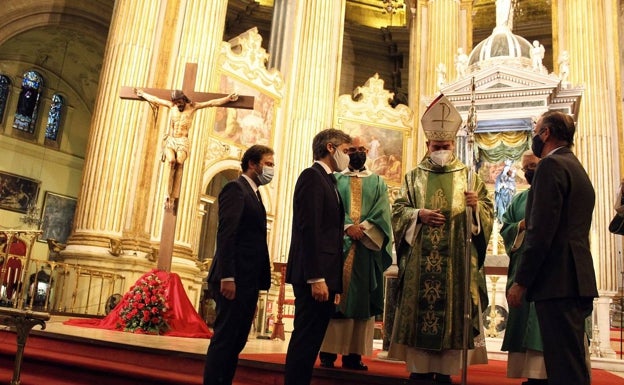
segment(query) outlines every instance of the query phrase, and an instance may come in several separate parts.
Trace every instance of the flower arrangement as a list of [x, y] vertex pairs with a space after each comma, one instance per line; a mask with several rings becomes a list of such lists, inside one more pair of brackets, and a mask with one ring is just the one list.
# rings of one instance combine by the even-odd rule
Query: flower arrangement
[[167, 301], [167, 282], [162, 282], [155, 272], [150, 272], [139, 279], [122, 298], [120, 305], [119, 317], [117, 324], [117, 329], [134, 333], [157, 334], [161, 334], [169, 329], [167, 322], [167, 312], [169, 309], [169, 305]]

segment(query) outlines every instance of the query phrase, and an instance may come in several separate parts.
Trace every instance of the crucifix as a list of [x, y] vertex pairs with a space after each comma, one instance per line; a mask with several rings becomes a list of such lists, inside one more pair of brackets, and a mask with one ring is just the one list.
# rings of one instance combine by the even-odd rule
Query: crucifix
[[236, 94], [225, 94], [197, 92], [195, 90], [197, 63], [186, 63], [182, 90], [174, 90], [151, 88], [138, 88], [122, 86], [120, 90], [120, 98], [132, 100], [146, 100], [156, 109], [158, 105], [170, 108], [169, 125], [168, 130], [163, 140], [162, 161], [167, 162], [169, 167], [165, 167], [165, 171], [168, 175], [168, 185], [167, 196], [165, 204], [157, 266], [159, 270], [170, 272], [174, 244], [178, 202], [180, 194], [181, 178], [184, 167], [184, 163], [188, 156], [190, 144], [188, 134], [191, 127], [194, 113], [201, 108], [220, 106], [230, 108], [254, 109], [254, 96], [240, 96]]

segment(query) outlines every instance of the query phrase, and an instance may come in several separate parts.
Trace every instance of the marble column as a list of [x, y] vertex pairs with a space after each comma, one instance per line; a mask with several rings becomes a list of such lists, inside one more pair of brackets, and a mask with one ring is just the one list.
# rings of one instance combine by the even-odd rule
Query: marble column
[[296, 12], [291, 13], [291, 20], [283, 20], [294, 25], [290, 39], [285, 39], [287, 46], [282, 47], [284, 52], [289, 52], [282, 57], [291, 59], [291, 63], [284, 63], [279, 69], [284, 74], [289, 96], [284, 101], [286, 127], [278, 128], [274, 145], [278, 152], [276, 160], [279, 179], [276, 198], [278, 214], [274, 234], [275, 240], [271, 254], [276, 261], [286, 262], [289, 248], [292, 218], [292, 196], [297, 178], [301, 171], [313, 163], [312, 148], [312, 138], [320, 131], [332, 126], [334, 105], [338, 93], [337, 80], [340, 69], [342, 39], [344, 20], [345, 0], [328, 1], [302, 0], [297, 2]]
[[590, 176], [596, 192], [596, 203], [591, 231], [591, 245], [601, 299], [596, 302], [597, 322], [600, 329], [601, 350], [604, 356], [614, 356], [609, 339], [609, 308], [607, 303], [621, 285], [619, 270], [622, 266], [617, 259], [622, 257], [616, 253], [615, 237], [608, 232], [608, 224], [614, 212], [613, 207], [615, 189], [619, 182], [617, 164], [617, 143], [612, 139], [618, 137], [618, 96], [620, 59], [618, 54], [617, 23], [617, 0], [588, 1], [582, 0], [560, 0], [553, 3], [556, 29], [552, 33], [557, 36], [556, 55], [566, 49], [570, 54], [570, 70], [569, 81], [573, 86], [580, 85], [585, 90], [580, 104], [574, 150]]
[[422, 94], [421, 89], [422, 79], [426, 78], [426, 72], [423, 74], [420, 63], [423, 50], [426, 50], [426, 45], [423, 44], [421, 38], [423, 31], [427, 24], [418, 21], [423, 19], [424, 1], [413, 0], [410, 6], [409, 13], [409, 29], [410, 35], [409, 64], [408, 68], [409, 72], [408, 96], [409, 106], [414, 112], [415, 120], [415, 124], [409, 140], [407, 148], [412, 150], [405, 160], [406, 166], [406, 170], [411, 170], [425, 154], [426, 150], [425, 145], [426, 140], [424, 133], [420, 127], [421, 106]]
[[424, 7], [422, 14], [423, 18], [421, 22], [425, 23], [422, 31], [425, 35], [421, 37], [421, 41], [425, 48], [420, 50], [422, 54], [421, 60], [422, 72], [428, 74], [422, 83], [421, 81], [422, 92], [425, 97], [429, 97], [437, 95], [438, 91], [436, 67], [441, 63], [446, 66], [446, 83], [450, 82], [451, 77], [454, 73], [454, 56], [459, 46], [460, 22], [460, 4], [459, 0], [431, 0], [423, 3]]
[[164, 8], [161, 1], [152, 1], [150, 6], [130, 0], [121, 0], [116, 3], [113, 15], [101, 75], [99, 88], [90, 129], [90, 137], [86, 156], [81, 190], [74, 221], [74, 231], [62, 256], [81, 256], [81, 260], [92, 258], [111, 258], [107, 251], [109, 239], [122, 239], [124, 229], [133, 229], [135, 239], [150, 240], [143, 221], [148, 220], [149, 214], [141, 209], [135, 200], [140, 191], [150, 191], [145, 180], [137, 178], [142, 168], [146, 166], [142, 161], [144, 155], [152, 152], [150, 146], [157, 146], [155, 130], [144, 122], [147, 115], [139, 102], [122, 101], [119, 97], [120, 86], [147, 86], [152, 78], [152, 61], [155, 49], [154, 41], [164, 17]]
[[273, 17], [271, 27], [271, 33], [268, 51], [270, 55], [268, 68], [277, 68], [285, 76], [286, 74], [284, 70], [288, 69], [289, 56], [294, 48], [292, 44], [288, 44], [290, 36], [292, 36], [295, 26], [292, 22], [297, 0], [274, 0], [274, 6]]
[[[126, 273], [128, 284], [145, 271], [156, 266], [148, 257], [151, 250], [156, 249], [160, 239], [166, 185], [162, 175], [163, 164], [160, 160], [161, 138], [167, 127], [169, 112], [165, 107], [153, 111], [146, 102], [119, 99], [120, 86], [129, 86], [173, 89], [182, 87], [185, 64], [191, 62], [198, 63], [196, 91], [209, 91], [216, 71], [216, 55], [220, 48], [227, 9], [227, 0], [151, 0], [144, 2], [118, 0], [114, 9], [91, 128], [82, 186], [74, 223], [74, 231], [67, 248], [62, 254], [66, 261], [109, 268]], [[190, 155], [185, 164], [175, 236], [174, 256], [172, 270], [195, 282], [198, 270], [195, 264], [199, 222], [198, 213], [202, 160], [208, 136], [207, 127], [213, 108], [196, 112], [189, 136], [191, 144]], [[112, 256], [109, 252], [109, 239], [122, 240], [123, 254]], [[210, 23], [205, 22], [206, 15], [210, 15]]]
[[[185, 63], [197, 63], [196, 91], [208, 92], [214, 89], [211, 83], [216, 77], [217, 67], [217, 60], [223, 37], [227, 8], [227, 0], [187, 0], [180, 2], [178, 19], [184, 21], [176, 27], [176, 35], [172, 37], [176, 43], [171, 49], [161, 53], [163, 61], [174, 63], [171, 74], [171, 88], [180, 88], [183, 82]], [[185, 162], [177, 218], [172, 266], [172, 271], [180, 273], [185, 271], [189, 273], [198, 272], [195, 262], [201, 228], [199, 212], [204, 159], [209, 141], [209, 128], [215, 112], [215, 108], [208, 108], [196, 112], [189, 136], [191, 145], [189, 157]], [[153, 237], [160, 238], [161, 222], [163, 213], [162, 206], [166, 196], [166, 183], [160, 183], [156, 198], [158, 205], [155, 209], [158, 220], [153, 221], [151, 231]], [[158, 162], [161, 177], [164, 163]], [[210, 15], [210, 22], [206, 22], [206, 15]], [[165, 122], [167, 117], [163, 114]]]

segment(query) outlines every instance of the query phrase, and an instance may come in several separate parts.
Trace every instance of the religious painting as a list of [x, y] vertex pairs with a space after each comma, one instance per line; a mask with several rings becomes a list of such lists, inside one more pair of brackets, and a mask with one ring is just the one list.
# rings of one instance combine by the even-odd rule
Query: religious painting
[[250, 85], [243, 81], [232, 76], [221, 74], [219, 81], [219, 93], [228, 93], [235, 92], [241, 95], [254, 96], [254, 106], [253, 110], [229, 108], [217, 108], [215, 124], [213, 129], [213, 133], [224, 141], [230, 142], [245, 147], [249, 147], [255, 144], [271, 146], [274, 121], [275, 123], [276, 106], [275, 99], [254, 86]]
[[26, 214], [31, 206], [36, 206], [39, 191], [40, 181], [13, 174], [0, 171], [0, 209], [8, 210]]
[[342, 120], [340, 129], [346, 132], [353, 137], [358, 137], [363, 138], [368, 145], [369, 151], [367, 155], [367, 160], [366, 165], [369, 170], [383, 177], [388, 185], [400, 185], [404, 172], [403, 152], [404, 146], [404, 131], [393, 129], [381, 126], [377, 126], [362, 122], [347, 120]]
[[45, 194], [41, 226], [42, 233], [39, 240], [44, 242], [50, 238], [55, 240], [60, 243], [65, 244], [71, 232], [77, 202], [76, 198], [71, 197], [47, 191]]

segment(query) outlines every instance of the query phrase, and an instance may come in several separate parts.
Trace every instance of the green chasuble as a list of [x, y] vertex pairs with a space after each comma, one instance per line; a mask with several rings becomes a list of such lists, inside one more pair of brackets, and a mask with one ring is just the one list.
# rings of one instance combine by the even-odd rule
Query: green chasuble
[[[345, 261], [343, 280], [343, 291], [339, 308], [341, 315], [347, 318], [367, 320], [376, 315], [382, 314], [384, 307], [384, 291], [383, 273], [392, 263], [392, 233], [390, 221], [390, 206], [386, 184], [380, 176], [369, 172], [361, 173], [351, 175], [335, 174], [337, 178], [337, 188], [345, 206], [345, 225], [366, 222], [373, 224], [383, 235], [383, 240], [379, 251], [371, 250], [358, 241], [354, 241], [349, 237], [345, 235], [343, 245], [343, 257]], [[354, 213], [359, 215], [359, 219], [351, 217]]]
[[[392, 342], [418, 349], [434, 350], [463, 349], [464, 292], [464, 262], [466, 254], [466, 226], [467, 218], [464, 192], [468, 190], [467, 181], [467, 167], [456, 158], [444, 167], [437, 166], [427, 157], [417, 167], [406, 174], [402, 188], [402, 196], [395, 201], [392, 212], [392, 223], [399, 267], [399, 297], [393, 332]], [[493, 222], [493, 204], [485, 185], [475, 172], [473, 179], [474, 188], [470, 189], [478, 194], [478, 209], [476, 214], [480, 222], [480, 229], [476, 235], [473, 230], [471, 246], [471, 287], [473, 337], [479, 334], [479, 300], [483, 310], [487, 305], [487, 296], [484, 273], [482, 269]], [[416, 211], [422, 209], [440, 209], [447, 219], [442, 227], [432, 227], [418, 222], [411, 247], [405, 239], [407, 230], [416, 218]], [[469, 338], [471, 348], [473, 348], [473, 338]]]
[[[534, 304], [533, 302], [529, 303], [523, 297], [521, 307], [510, 307], [508, 317], [507, 324], [501, 350], [512, 352], [524, 352], [527, 348], [533, 350], [542, 351], [543, 349], [539, 326]], [[518, 238], [518, 225], [521, 220], [525, 218], [525, 210], [527, 198], [529, 190], [525, 190], [515, 196], [503, 216], [503, 224], [500, 232], [504, 242], [507, 255], [510, 257], [508, 272], [507, 289], [513, 284], [515, 273], [521, 261], [524, 250], [523, 233]]]

